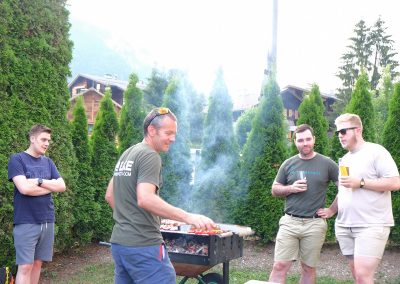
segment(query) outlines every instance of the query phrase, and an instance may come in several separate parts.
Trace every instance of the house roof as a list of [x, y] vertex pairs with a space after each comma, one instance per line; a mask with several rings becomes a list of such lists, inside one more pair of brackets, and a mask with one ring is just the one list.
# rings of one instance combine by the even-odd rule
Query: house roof
[[68, 85], [69, 88], [73, 85], [78, 78], [83, 77], [97, 82], [107, 86], [113, 86], [118, 88], [124, 91], [126, 90], [129, 82], [124, 80], [121, 80], [117, 79], [111, 75], [105, 75], [101, 76], [88, 74], [78, 74]]
[[[287, 85], [281, 90], [281, 94], [282, 93], [287, 90], [292, 90], [299, 91], [303, 93], [311, 92], [310, 91], [311, 89], [304, 88], [292, 85]], [[335, 100], [337, 100], [335, 94], [331, 93], [330, 94], [321, 92], [320, 91], [321, 97], [326, 98], [331, 98]]]
[[[93, 91], [99, 95], [103, 97], [105, 96], [104, 94], [95, 89], [95, 88], [92, 87], [90, 88], [89, 89], [74, 96], [69, 99], [70, 102], [76, 100], [77, 97], [83, 96], [88, 93], [88, 92]], [[122, 106], [113, 100], [112, 99], [112, 103], [119, 108], [122, 109]]]

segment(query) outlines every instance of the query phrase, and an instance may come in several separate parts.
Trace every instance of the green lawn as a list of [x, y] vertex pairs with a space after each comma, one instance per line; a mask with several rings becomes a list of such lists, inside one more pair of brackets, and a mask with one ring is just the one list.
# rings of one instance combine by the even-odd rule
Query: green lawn
[[[104, 264], [89, 265], [82, 267], [81, 271], [77, 273], [71, 278], [67, 280], [62, 279], [58, 279], [57, 275], [51, 275], [52, 283], [83, 284], [90, 284], [94, 283], [99, 284], [108, 284], [113, 283], [113, 263], [102, 263]], [[258, 271], [238, 270], [231, 267], [229, 278], [230, 276], [229, 284], [242, 284], [251, 279], [267, 281], [266, 280], [268, 276], [266, 271]], [[352, 280], [344, 281], [335, 280], [335, 278], [325, 277], [318, 278], [317, 283], [326, 284], [334, 284], [338, 283], [342, 284], [354, 282]], [[289, 276], [287, 283], [298, 283], [299, 279], [298, 274], [293, 276]], [[222, 274], [222, 271], [215, 268], [212, 268], [204, 274], [213, 272]], [[199, 284], [198, 280], [190, 279], [185, 284]], [[181, 282], [182, 277], [177, 277], [177, 283]], [[391, 282], [394, 283], [400, 283], [400, 282]]]

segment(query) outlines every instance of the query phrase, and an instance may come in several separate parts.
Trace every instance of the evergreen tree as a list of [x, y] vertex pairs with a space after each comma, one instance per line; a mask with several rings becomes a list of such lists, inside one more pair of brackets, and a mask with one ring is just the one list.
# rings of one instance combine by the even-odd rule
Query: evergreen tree
[[[390, 101], [389, 110], [389, 115], [384, 127], [383, 136], [383, 145], [391, 154], [398, 168], [400, 167], [400, 133], [400, 83], [396, 83], [394, 86], [394, 91], [392, 97]], [[395, 224], [399, 224], [400, 220], [400, 192], [395, 190], [392, 194], [392, 205]], [[398, 244], [400, 243], [400, 226], [394, 226], [391, 232], [391, 240]]]
[[346, 107], [346, 112], [351, 113], [359, 115], [362, 121], [363, 127], [363, 136], [366, 141], [373, 142], [375, 141], [375, 129], [374, 125], [375, 119], [375, 114], [374, 109], [372, 103], [372, 98], [370, 90], [370, 86], [367, 75], [363, 70], [360, 76], [357, 80], [353, 94], [351, 99], [349, 103]]
[[75, 162], [68, 123], [66, 116], [69, 98], [67, 84], [67, 78], [70, 74], [68, 66], [72, 57], [72, 43], [69, 39], [68, 11], [65, 7], [65, 1], [54, 1], [2, 0], [0, 5], [0, 127], [2, 134], [0, 141], [0, 161], [2, 165], [0, 172], [0, 185], [3, 190], [0, 199], [0, 220], [2, 224], [0, 231], [0, 267], [14, 262], [14, 250], [12, 236], [13, 220], [13, 185], [7, 180], [7, 163], [11, 154], [25, 150], [28, 146], [26, 135], [32, 125], [38, 123], [44, 124], [53, 129], [52, 144], [47, 153], [54, 161], [67, 186], [67, 191], [60, 194], [53, 194], [56, 214], [56, 219], [63, 222], [56, 222], [55, 248], [59, 251], [71, 246], [73, 241], [70, 233], [73, 224], [72, 205], [72, 193], [75, 189], [75, 175], [74, 168]]
[[388, 117], [389, 110], [389, 104], [393, 91], [393, 86], [391, 78], [389, 65], [387, 66], [384, 71], [381, 78], [380, 83], [380, 88], [377, 96], [373, 98], [373, 103], [375, 111], [376, 116], [375, 123], [375, 128], [377, 136], [377, 142], [381, 144], [383, 137], [383, 131], [385, 123]]
[[206, 104], [206, 100], [203, 94], [197, 93], [191, 86], [187, 94], [189, 102], [189, 109], [190, 137], [190, 141], [193, 146], [201, 147], [200, 146], [202, 142], [203, 134], [203, 128], [205, 116], [205, 112], [204, 112]]
[[240, 115], [236, 122], [235, 129], [235, 135], [236, 135], [239, 147], [242, 149], [246, 142], [249, 134], [252, 128], [252, 122], [256, 114], [257, 110], [257, 108], [252, 108], [247, 110], [242, 114]]
[[133, 73], [130, 75], [129, 82], [128, 86], [124, 93], [124, 104], [121, 111], [119, 133], [119, 153], [121, 154], [127, 149], [131, 146], [139, 142], [143, 139], [143, 122], [145, 115], [143, 109], [143, 96], [142, 91], [138, 88], [136, 86], [138, 79], [137, 75]]
[[394, 58], [398, 54], [393, 50], [394, 42], [391, 38], [391, 36], [386, 34], [387, 29], [384, 25], [384, 21], [379, 17], [375, 24], [371, 27], [367, 27], [363, 20], [357, 23], [354, 30], [355, 36], [350, 38], [351, 43], [348, 47], [349, 50], [342, 56], [342, 64], [339, 68], [338, 77], [342, 80], [342, 85], [338, 90], [337, 97], [340, 99], [335, 102], [334, 108], [337, 114], [341, 113], [350, 100], [356, 80], [360, 75], [362, 69], [367, 73], [371, 79], [371, 89], [374, 95], [377, 91], [380, 78], [384, 68], [389, 65], [392, 81], [399, 73], [395, 71], [399, 64]]
[[77, 159], [77, 175], [78, 183], [74, 198], [74, 211], [75, 223], [73, 229], [75, 239], [78, 243], [87, 244], [92, 240], [95, 226], [95, 221], [99, 219], [98, 215], [100, 208], [99, 204], [95, 203], [94, 198], [95, 189], [92, 185], [93, 182], [91, 174], [88, 129], [88, 123], [83, 101], [83, 97], [77, 97], [73, 112], [73, 119], [71, 123], [71, 132], [75, 155]]
[[238, 147], [235, 138], [233, 128], [233, 115], [232, 117], [233, 105], [223, 75], [222, 69], [219, 69], [210, 94], [208, 112], [206, 116], [200, 166], [196, 179], [197, 200], [202, 204], [201, 212], [221, 222], [227, 222], [232, 220], [232, 208], [234, 208], [236, 193], [235, 191], [238, 166]]
[[393, 79], [400, 74], [394, 70], [399, 66], [399, 62], [393, 59], [398, 53], [394, 51], [394, 42], [391, 38], [391, 36], [386, 34], [387, 27], [384, 26], [385, 22], [379, 17], [371, 29], [370, 37], [372, 46], [373, 48], [372, 61], [371, 90], [377, 90], [378, 84], [384, 69], [388, 66], [389, 70], [390, 78]]
[[158, 107], [162, 105], [164, 93], [168, 85], [168, 81], [165, 74], [159, 70], [155, 68], [153, 68], [150, 78], [148, 79], [148, 83], [144, 91], [144, 96], [145, 102], [149, 105], [147, 109], [151, 109], [154, 107]]
[[113, 170], [116, 164], [118, 158], [118, 154], [115, 141], [117, 136], [118, 128], [118, 122], [112, 101], [110, 88], [107, 88], [104, 98], [100, 101], [100, 108], [97, 114], [91, 139], [91, 163], [93, 175], [93, 184], [95, 188], [95, 200], [100, 206], [100, 218], [97, 222], [95, 237], [101, 240], [107, 240], [110, 236], [112, 229], [113, 222], [111, 209], [104, 199], [105, 194], [108, 183], [113, 174]]
[[319, 87], [315, 84], [314, 84], [309, 94], [306, 95], [303, 100], [299, 107], [299, 118], [296, 125], [304, 124], [308, 124], [313, 128], [316, 139], [314, 150], [319, 153], [324, 155], [328, 155], [329, 147], [328, 148], [329, 141], [327, 136], [328, 132], [329, 125], [327, 120], [324, 115], [325, 109], [319, 89]]
[[189, 141], [190, 133], [188, 119], [188, 111], [183, 82], [181, 77], [175, 76], [177, 77], [171, 79], [165, 93], [164, 101], [163, 105], [171, 110], [177, 116], [178, 130], [175, 142], [170, 147], [169, 152], [163, 155], [163, 187], [160, 193], [161, 197], [173, 205], [187, 209], [189, 205], [188, 202], [190, 199], [190, 186], [192, 167], [190, 161], [190, 152]]
[[271, 196], [271, 187], [280, 165], [287, 157], [287, 143], [286, 139], [287, 129], [283, 112], [283, 104], [280, 95], [280, 91], [274, 76], [269, 78], [264, 90], [262, 99], [256, 115], [253, 122], [253, 126], [243, 151], [242, 180], [246, 183], [240, 186], [248, 191], [244, 193], [244, 198], [242, 203], [238, 208], [236, 219], [239, 223], [248, 225], [265, 241], [272, 240], [276, 235], [278, 228], [278, 222], [283, 212], [283, 204], [282, 199]]

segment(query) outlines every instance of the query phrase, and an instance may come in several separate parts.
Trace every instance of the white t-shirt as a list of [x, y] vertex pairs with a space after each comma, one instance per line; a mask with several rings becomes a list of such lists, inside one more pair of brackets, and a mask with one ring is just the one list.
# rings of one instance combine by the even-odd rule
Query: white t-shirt
[[[338, 215], [336, 221], [337, 225], [345, 227], [364, 227], [376, 225], [385, 226], [394, 226], [394, 222], [392, 210], [391, 195], [391, 191], [380, 192], [369, 190], [366, 188], [360, 188], [352, 189], [339, 186], [338, 191]], [[367, 179], [375, 179], [399, 176], [399, 172], [395, 163], [389, 152], [382, 146], [378, 144], [366, 142], [355, 152], [349, 152], [342, 157], [341, 164], [349, 167], [350, 176]]]

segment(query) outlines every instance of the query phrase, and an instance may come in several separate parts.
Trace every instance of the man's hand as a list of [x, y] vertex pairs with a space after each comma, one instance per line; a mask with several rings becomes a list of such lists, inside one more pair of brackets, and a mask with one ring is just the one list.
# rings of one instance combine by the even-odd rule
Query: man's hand
[[356, 177], [348, 176], [343, 176], [339, 178], [339, 185], [344, 187], [349, 188], [355, 189], [360, 188], [360, 179]]
[[292, 184], [290, 192], [293, 193], [298, 193], [303, 192], [307, 190], [307, 181], [304, 179], [300, 179], [302, 180], [297, 180]]
[[330, 218], [334, 215], [336, 214], [336, 212], [330, 208], [321, 208], [319, 209], [318, 209], [316, 213], [317, 213], [318, 217], [319, 215], [320, 217], [325, 219]]
[[203, 215], [189, 213], [187, 217], [186, 223], [192, 225], [196, 227], [196, 229], [207, 230], [211, 230], [216, 227], [216, 225], [213, 220]]

